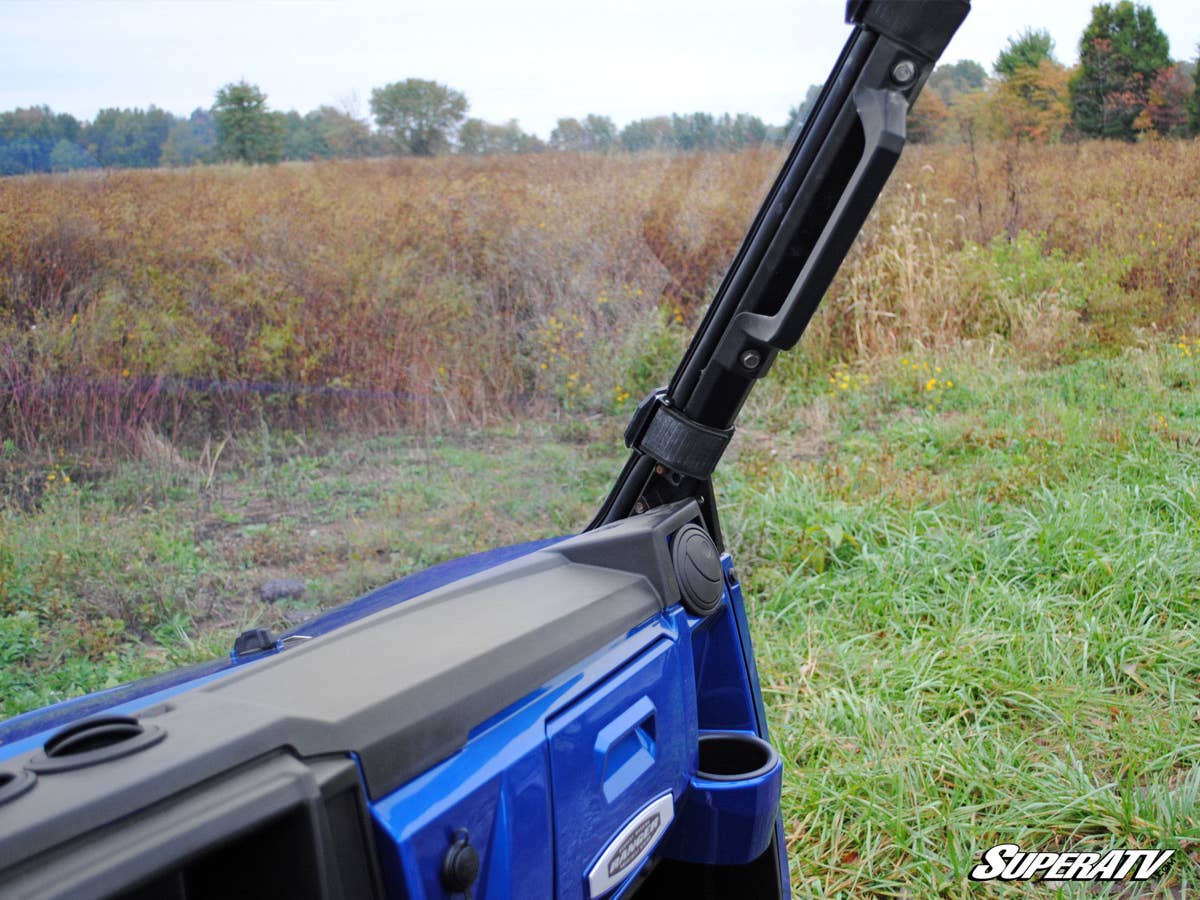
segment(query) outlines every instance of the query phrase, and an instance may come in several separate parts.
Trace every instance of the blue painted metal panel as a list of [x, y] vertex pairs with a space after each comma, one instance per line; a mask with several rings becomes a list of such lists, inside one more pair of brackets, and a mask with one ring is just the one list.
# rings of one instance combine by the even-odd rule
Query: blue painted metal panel
[[675, 606], [476, 728], [462, 751], [372, 805], [386, 878], [394, 897], [417, 900], [448, 897], [440, 878], [441, 861], [457, 834], [465, 828], [481, 858], [481, 873], [471, 895], [489, 900], [587, 899], [586, 874], [611, 841], [641, 808], [667, 790], [682, 810], [712, 807], [720, 815], [694, 818], [704, 835], [666, 833], [659, 847], [607, 896], [616, 900], [633, 892], [640, 872], [676, 842], [691, 848], [683, 857], [700, 862], [736, 862], [774, 833], [786, 886], [786, 857], [777, 812], [780, 766], [741, 785], [717, 785], [697, 776], [699, 721], [715, 722], [717, 728], [759, 734], [761, 702], [752, 663], [744, 654], [745, 615], [739, 592], [727, 591], [717, 614], [702, 620]]
[[[474, 897], [587, 898], [584, 879], [597, 856], [643, 804], [667, 787], [685, 814], [642, 867], [662, 853], [699, 862], [735, 864], [760, 851], [767, 834], [774, 836], [784, 893], [790, 896], [784, 838], [778, 807], [781, 764], [739, 785], [720, 785], [696, 776], [698, 726], [765, 736], [765, 721], [756, 668], [748, 653], [749, 633], [740, 588], [730, 577], [729, 557], [723, 559], [728, 586], [720, 611], [706, 619], [691, 616], [676, 606], [583, 666], [479, 726], [462, 753], [375, 806], [383, 843], [391, 845], [389, 872], [398, 897], [444, 897], [437, 868], [458, 827], [470, 827], [484, 861]], [[526, 788], [547, 804], [545, 815], [529, 810], [515, 817], [507, 766], [527, 769]], [[610, 900], [620, 900], [636, 887], [639, 869], [632, 870]], [[493, 771], [493, 781], [471, 788], [470, 773]]]
[[652, 647], [664, 643], [681, 647], [680, 626], [686, 636], [686, 617], [676, 608], [673, 614], [658, 615], [639, 628], [476, 728], [461, 751], [372, 805], [385, 878], [394, 896], [414, 900], [448, 897], [440, 880], [440, 862], [459, 829], [466, 829], [481, 859], [481, 875], [471, 894], [480, 900], [529, 900], [554, 896], [555, 809], [546, 728], [547, 721], [614, 678]]
[[[647, 802], [669, 790], [681, 812], [713, 800], [714, 787], [696, 779], [698, 729], [742, 730], [765, 736], [766, 727], [740, 588], [730, 580], [730, 561], [723, 557], [728, 587], [719, 612], [701, 620], [674, 606], [475, 728], [463, 749], [371, 807], [383, 869], [391, 895], [408, 900], [449, 897], [441, 881], [441, 860], [455, 838], [464, 828], [481, 857], [481, 873], [472, 896], [494, 900], [534, 898], [587, 898], [585, 875], [612, 839]], [[99, 709], [130, 714], [228, 674], [230, 662], [222, 659], [211, 666], [152, 679], [15, 719], [0, 729], [0, 760], [32, 753], [56, 727]], [[389, 585], [320, 618], [305, 633], [320, 633], [552, 543], [538, 542], [458, 560]], [[761, 817], [764, 791], [748, 790], [725, 804], [738, 815]], [[728, 839], [718, 837], [686, 856], [702, 861], [728, 861]], [[608, 898], [616, 900], [633, 892], [640, 872], [635, 867]], [[702, 845], [668, 831], [641, 869], [669, 850], [671, 839]], [[773, 828], [784, 885], [788, 881], [781, 820]]]
[[629, 820], [650, 801], [668, 791], [678, 800], [687, 784], [687, 773], [695, 768], [697, 734], [695, 722], [694, 687], [691, 680], [689, 641], [662, 640], [604, 682], [601, 686], [547, 723], [546, 732], [549, 740], [555, 816], [556, 896], [561, 900], [587, 900], [585, 881], [594, 861]]
[[755, 702], [743, 661], [743, 650], [735, 617], [727, 602], [720, 611], [704, 621], [702, 629], [698, 631], [694, 650], [699, 726], [702, 730], [751, 730], [757, 732], [758, 724], [755, 711]]
[[726, 596], [736, 627], [736, 631], [741, 651], [739, 655], [747, 680], [747, 687], [756, 719], [755, 730], [758, 736], [769, 742], [768, 726], [762, 698], [760, 682], [740, 583], [734, 579], [733, 563], [729, 555], [725, 554], [722, 559], [722, 563], [726, 578], [727, 587]]

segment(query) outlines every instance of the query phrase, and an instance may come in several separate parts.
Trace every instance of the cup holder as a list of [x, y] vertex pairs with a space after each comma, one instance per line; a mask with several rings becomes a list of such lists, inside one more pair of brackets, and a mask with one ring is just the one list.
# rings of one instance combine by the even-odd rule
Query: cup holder
[[697, 771], [690, 779], [665, 855], [681, 861], [715, 865], [744, 865], [756, 860], [769, 846], [778, 814], [782, 777], [782, 762], [773, 747], [756, 735], [740, 732], [708, 732], [700, 735]]
[[777, 753], [767, 742], [753, 735], [737, 733], [703, 734], [699, 739], [699, 759], [697, 776], [702, 779], [717, 781], [732, 781], [756, 778], [766, 773], [779, 762]]

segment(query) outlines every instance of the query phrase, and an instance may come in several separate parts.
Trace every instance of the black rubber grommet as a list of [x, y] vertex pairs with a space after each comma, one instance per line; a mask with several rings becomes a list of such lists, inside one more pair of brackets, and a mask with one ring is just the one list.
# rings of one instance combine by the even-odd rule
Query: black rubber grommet
[[94, 718], [75, 723], [59, 731], [45, 742], [42, 750], [27, 763], [27, 768], [42, 775], [88, 767], [136, 753], [160, 742], [167, 734], [154, 724], [144, 724], [132, 716], [109, 715]]
[[15, 799], [26, 793], [34, 787], [37, 777], [33, 772], [26, 769], [22, 769], [15, 772], [7, 771], [0, 771], [0, 806]]
[[447, 851], [444, 857], [442, 867], [442, 879], [445, 886], [451, 893], [459, 893], [467, 891], [475, 882], [479, 874], [481, 863], [478, 852], [469, 842], [468, 837], [460, 837]]

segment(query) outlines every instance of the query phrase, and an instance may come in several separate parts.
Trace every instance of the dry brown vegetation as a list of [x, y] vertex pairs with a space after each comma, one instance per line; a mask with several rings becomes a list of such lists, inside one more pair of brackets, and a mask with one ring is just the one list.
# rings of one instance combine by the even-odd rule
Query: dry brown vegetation
[[[261, 421], [298, 426], [480, 422], [510, 414], [615, 409], [663, 379], [692, 322], [729, 261], [776, 165], [775, 152], [681, 156], [544, 154], [482, 159], [392, 160], [11, 178], [0, 181], [0, 431], [19, 448], [118, 446], [132, 449], [147, 426], [179, 443]], [[1084, 345], [1134, 341], [1140, 328], [1185, 329], [1196, 324], [1200, 294], [1200, 142], [1023, 146], [920, 146], [909, 150], [804, 343], [808, 357], [829, 361], [998, 336], [1033, 356], [1059, 360]]]

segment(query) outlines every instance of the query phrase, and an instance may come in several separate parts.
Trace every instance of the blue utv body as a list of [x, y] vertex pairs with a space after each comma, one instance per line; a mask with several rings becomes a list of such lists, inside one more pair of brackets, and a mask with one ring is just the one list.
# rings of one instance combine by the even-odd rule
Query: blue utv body
[[500, 549], [447, 563], [381, 588], [279, 637], [258, 629], [241, 636], [229, 658], [49, 707], [0, 724], [0, 897], [13, 898], [438, 898], [783, 898], [790, 885], [779, 799], [784, 760], [771, 747], [739, 581], [723, 546], [711, 478], [749, 389], [799, 338], [901, 152], [907, 111], [968, 8], [966, 0], [851, 0], [847, 15], [853, 33], [670, 384], [642, 402], [625, 436], [632, 455], [594, 522], [579, 536]]

